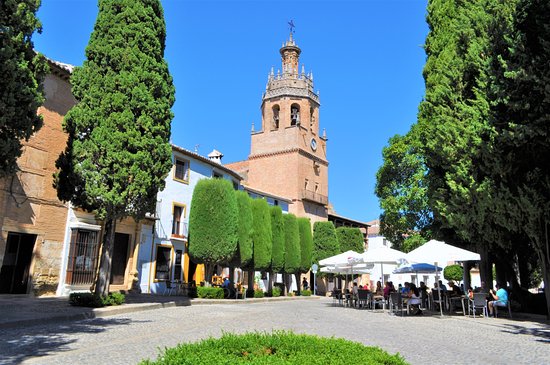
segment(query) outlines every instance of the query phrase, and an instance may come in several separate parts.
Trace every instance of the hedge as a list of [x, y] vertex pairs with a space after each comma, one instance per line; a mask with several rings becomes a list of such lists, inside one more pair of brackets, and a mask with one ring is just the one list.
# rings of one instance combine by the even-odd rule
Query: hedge
[[215, 299], [224, 299], [224, 292], [223, 288], [215, 287], [204, 287], [198, 286], [197, 289], [197, 294], [198, 298]]

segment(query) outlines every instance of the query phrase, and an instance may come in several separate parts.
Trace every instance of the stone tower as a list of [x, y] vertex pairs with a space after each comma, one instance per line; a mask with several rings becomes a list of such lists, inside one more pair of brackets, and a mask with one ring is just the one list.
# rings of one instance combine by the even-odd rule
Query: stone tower
[[289, 40], [280, 49], [282, 60], [282, 71], [270, 72], [265, 92], [262, 98], [261, 110], [262, 116], [261, 131], [252, 131], [251, 142], [251, 151], [248, 160], [247, 185], [251, 187], [289, 198], [292, 202], [288, 210], [298, 216], [308, 216], [313, 222], [327, 219], [328, 191], [328, 163], [326, 153], [326, 136], [319, 134], [319, 96], [314, 90], [312, 73], [306, 74], [304, 66], [299, 71], [299, 58], [301, 51], [290, 32]]

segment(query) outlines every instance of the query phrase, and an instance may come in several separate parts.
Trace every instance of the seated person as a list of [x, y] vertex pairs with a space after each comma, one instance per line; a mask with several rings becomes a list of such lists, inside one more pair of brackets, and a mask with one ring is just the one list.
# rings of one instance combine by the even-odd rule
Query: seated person
[[384, 296], [384, 289], [383, 289], [380, 281], [377, 281], [376, 285], [376, 289], [375, 290], [374, 295], [379, 296]]
[[390, 294], [392, 291], [392, 287], [391, 282], [386, 282], [385, 285], [383, 292], [384, 299], [388, 299]]
[[440, 290], [445, 292], [447, 291], [447, 287], [442, 283], [442, 280], [440, 280], [439, 279], [438, 284], [440, 288]]
[[462, 292], [460, 288], [453, 282], [455, 281], [450, 280], [448, 283], [449, 287], [449, 291], [448, 289], [449, 295], [451, 297], [457, 297], [462, 295]]
[[422, 311], [420, 308], [421, 300], [420, 296], [420, 292], [414, 283], [410, 283], [409, 286], [410, 291], [407, 294], [408, 299], [407, 302], [408, 304], [411, 308], [411, 313], [409, 314], [416, 315], [422, 315]]
[[491, 289], [489, 293], [493, 300], [489, 301], [488, 304], [489, 316], [493, 316], [493, 311], [495, 306], [506, 307], [507, 307], [508, 303], [508, 295], [507, 291], [503, 288], [501, 284], [497, 283], [495, 286], [497, 290], [496, 293]]
[[409, 296], [410, 288], [410, 284], [412, 283], [405, 282], [403, 288], [402, 286], [401, 292], [404, 296], [408, 297]]

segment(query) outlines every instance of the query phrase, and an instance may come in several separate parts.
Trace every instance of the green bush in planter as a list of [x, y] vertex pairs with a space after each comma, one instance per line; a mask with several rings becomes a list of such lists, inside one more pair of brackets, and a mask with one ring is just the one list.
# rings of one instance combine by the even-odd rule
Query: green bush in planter
[[272, 297], [280, 297], [281, 295], [281, 289], [278, 287], [274, 286], [272, 289]]
[[223, 288], [215, 287], [197, 287], [197, 294], [198, 298], [215, 299], [223, 299], [224, 297], [224, 292]]
[[263, 291], [261, 290], [254, 290], [254, 298], [263, 298], [265, 295]]
[[226, 333], [219, 339], [211, 338], [195, 343], [181, 344], [174, 348], [167, 349], [162, 352], [156, 361], [146, 360], [140, 364], [177, 364], [185, 365], [205, 364], [305, 364], [311, 365], [332, 364], [368, 364], [405, 365], [407, 364], [399, 354], [391, 355], [377, 347], [368, 347], [356, 342], [334, 338], [327, 338], [282, 331], [276, 331], [270, 334], [266, 333], [249, 333], [242, 335]]
[[99, 307], [119, 305], [123, 304], [125, 301], [125, 295], [119, 292], [109, 293], [107, 297], [102, 297], [93, 293], [85, 292], [77, 292], [75, 293], [71, 293], [69, 297], [69, 303], [74, 306], [95, 307]]
[[301, 296], [310, 296], [312, 295], [312, 291], [310, 290], [302, 290], [301, 292]]

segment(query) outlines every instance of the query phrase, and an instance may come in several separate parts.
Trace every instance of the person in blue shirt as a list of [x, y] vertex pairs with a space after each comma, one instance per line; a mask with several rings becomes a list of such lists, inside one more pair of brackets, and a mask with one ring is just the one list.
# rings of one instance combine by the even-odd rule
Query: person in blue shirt
[[503, 288], [501, 284], [497, 283], [495, 286], [497, 290], [496, 293], [491, 289], [489, 292], [489, 296], [494, 300], [488, 301], [489, 316], [493, 316], [494, 306], [507, 307], [508, 303], [508, 295], [507, 291]]

